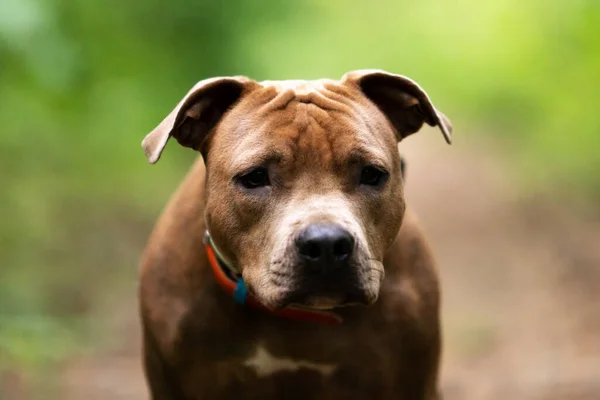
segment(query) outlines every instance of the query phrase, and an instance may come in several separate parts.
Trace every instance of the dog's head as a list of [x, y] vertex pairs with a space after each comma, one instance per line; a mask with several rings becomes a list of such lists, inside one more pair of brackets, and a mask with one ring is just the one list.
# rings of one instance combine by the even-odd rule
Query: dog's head
[[377, 299], [384, 272], [382, 262], [384, 254], [398, 233], [405, 210], [398, 141], [418, 131], [424, 123], [439, 127], [449, 144], [451, 135], [451, 125], [447, 118], [435, 109], [425, 91], [409, 78], [377, 70], [362, 70], [348, 73], [340, 80], [257, 82], [244, 77], [215, 78], [202, 81], [192, 88], [171, 113], [144, 140], [142, 145], [150, 162], [155, 164], [171, 135], [182, 145], [200, 151], [207, 166], [206, 195], [206, 222], [215, 244], [229, 261], [239, 266], [250, 292], [265, 305], [276, 308], [293, 303], [318, 308], [328, 308], [352, 304], [371, 304]]

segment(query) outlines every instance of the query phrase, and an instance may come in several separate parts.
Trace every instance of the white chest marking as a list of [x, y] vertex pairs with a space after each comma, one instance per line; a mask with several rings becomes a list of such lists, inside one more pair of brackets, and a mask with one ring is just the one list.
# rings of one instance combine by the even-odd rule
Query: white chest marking
[[336, 367], [335, 365], [319, 363], [314, 363], [309, 361], [297, 360], [286, 358], [279, 358], [272, 355], [262, 346], [258, 346], [251, 357], [244, 361], [243, 365], [254, 369], [259, 377], [266, 377], [275, 373], [284, 371], [295, 372], [302, 368], [316, 371], [327, 377], [332, 374]]

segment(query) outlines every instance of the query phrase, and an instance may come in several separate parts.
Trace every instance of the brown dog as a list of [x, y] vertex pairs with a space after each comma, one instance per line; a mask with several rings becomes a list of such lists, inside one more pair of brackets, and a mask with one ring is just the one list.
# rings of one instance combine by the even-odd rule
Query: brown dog
[[153, 399], [369, 399], [439, 400], [437, 380], [441, 343], [439, 317], [439, 289], [433, 258], [414, 217], [405, 211], [398, 141], [422, 128], [423, 123], [439, 127], [450, 144], [451, 124], [432, 104], [424, 90], [407, 78], [374, 69], [348, 72], [341, 80], [257, 82], [244, 77], [213, 78], [199, 82], [164, 120], [142, 142], [149, 161], [155, 164], [171, 135], [184, 146], [197, 150], [202, 154], [168, 204], [151, 237], [141, 263], [140, 300], [146, 376]]

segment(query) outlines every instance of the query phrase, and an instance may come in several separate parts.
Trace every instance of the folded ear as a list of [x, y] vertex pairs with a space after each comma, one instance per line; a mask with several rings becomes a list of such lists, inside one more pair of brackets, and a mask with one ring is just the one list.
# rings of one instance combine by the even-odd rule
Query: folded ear
[[448, 118], [434, 107], [427, 94], [417, 83], [406, 77], [389, 73], [381, 70], [358, 70], [349, 72], [342, 77], [342, 83], [358, 86], [365, 96], [371, 100], [386, 116], [395, 128], [397, 132], [399, 141], [421, 129], [423, 123], [439, 127], [447, 143], [451, 145], [452, 126]]
[[235, 77], [221, 77], [208, 79], [198, 82], [186, 95], [163, 121], [142, 140], [142, 147], [149, 162], [153, 164], [157, 162], [168, 140], [172, 136], [183, 146], [202, 151], [202, 146], [207, 136], [219, 121], [227, 110], [243, 95], [258, 83], [245, 77]]

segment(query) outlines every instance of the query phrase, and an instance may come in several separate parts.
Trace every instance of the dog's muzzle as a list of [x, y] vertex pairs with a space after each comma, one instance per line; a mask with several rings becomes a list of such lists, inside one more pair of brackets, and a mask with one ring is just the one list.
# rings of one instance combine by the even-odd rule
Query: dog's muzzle
[[336, 306], [367, 303], [366, 296], [358, 278], [359, 273], [355, 256], [356, 250], [356, 241], [353, 235], [338, 224], [330, 223], [312, 223], [299, 232], [294, 240], [296, 265], [294, 282], [288, 293], [286, 302], [316, 307]]

